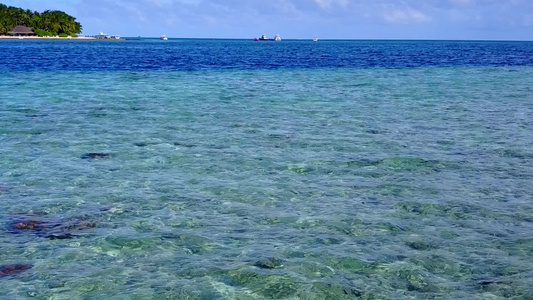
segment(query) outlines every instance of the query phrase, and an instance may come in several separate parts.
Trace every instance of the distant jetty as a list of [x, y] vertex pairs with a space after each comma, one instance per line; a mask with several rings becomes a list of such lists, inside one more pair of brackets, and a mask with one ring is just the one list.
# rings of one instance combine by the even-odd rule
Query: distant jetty
[[103, 40], [121, 40], [121, 37], [117, 35], [109, 35], [102, 32], [101, 31], [98, 35], [92, 36], [91, 37], [96, 39]]

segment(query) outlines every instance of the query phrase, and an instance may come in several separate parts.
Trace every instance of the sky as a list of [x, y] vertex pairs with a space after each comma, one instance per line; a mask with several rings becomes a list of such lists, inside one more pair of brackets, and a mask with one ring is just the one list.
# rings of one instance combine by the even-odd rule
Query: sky
[[310, 39], [316, 36], [320, 39], [429, 39], [480, 40], [533, 40], [533, 0], [326, 0], [57, 0], [0, 0], [4, 4], [38, 11], [51, 10], [62, 10], [77, 18], [83, 27], [83, 34], [92, 35], [102, 32], [124, 36], [164, 36], [180, 38], [254, 38], [264, 34], [270, 37], [279, 34], [284, 38]]

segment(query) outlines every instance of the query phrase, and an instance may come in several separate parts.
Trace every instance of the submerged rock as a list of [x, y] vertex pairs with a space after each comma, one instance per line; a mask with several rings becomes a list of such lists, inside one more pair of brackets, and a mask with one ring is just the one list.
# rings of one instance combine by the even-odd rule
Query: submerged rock
[[486, 279], [482, 280], [480, 280], [476, 283], [481, 286], [485, 286], [498, 283], [496, 280]]
[[53, 233], [48, 235], [45, 237], [51, 240], [60, 239], [70, 239], [74, 237], [72, 234], [68, 233]]
[[10, 192], [12, 189], [12, 188], [8, 186], [0, 185], [0, 194], [2, 194]]
[[11, 275], [15, 275], [21, 273], [30, 269], [34, 266], [26, 264], [25, 264], [13, 264], [9, 265], [0, 265], [0, 278]]
[[288, 165], [288, 170], [295, 173], [299, 173], [302, 174], [311, 172], [312, 170], [311, 168], [305, 165], [301, 164], [296, 164], [294, 165]]
[[40, 216], [25, 216], [17, 218], [9, 224], [9, 231], [16, 234], [26, 232], [30, 232], [37, 235], [37, 236], [52, 239], [69, 239], [75, 237], [75, 233], [84, 230], [94, 228], [96, 223], [74, 219], [69, 220], [53, 219]]
[[374, 264], [357, 258], [349, 257], [327, 257], [326, 260], [326, 265], [330, 265], [333, 270], [344, 273], [364, 273], [369, 271], [375, 268]]
[[260, 268], [269, 269], [279, 268], [283, 267], [283, 260], [275, 258], [262, 258], [253, 265]]
[[345, 163], [349, 167], [376, 167], [386, 169], [401, 171], [439, 171], [440, 169], [453, 167], [451, 164], [445, 164], [437, 161], [431, 160], [426, 160], [421, 158], [411, 157], [394, 157], [390, 158], [376, 160], [370, 160], [350, 161]]
[[431, 169], [436, 168], [437, 162], [427, 160], [419, 158], [410, 158], [397, 157], [393, 158], [385, 159], [378, 161], [379, 165], [386, 168], [397, 170], [415, 171], [421, 169], [428, 168], [426, 169]]
[[111, 154], [107, 153], [87, 153], [83, 155], [82, 154], [81, 159], [106, 159], [111, 158]]
[[428, 250], [432, 249], [432, 244], [431, 246], [428, 242], [421, 240], [412, 240], [414, 241], [410, 241], [406, 242], [406, 245], [415, 250]]
[[173, 145], [176, 146], [182, 147], [191, 148], [197, 147], [197, 145], [187, 143], [179, 142], [174, 142]]
[[360, 299], [368, 300], [375, 299], [382, 299], [368, 292], [364, 291], [348, 286], [340, 284], [320, 282], [316, 282], [312, 284], [311, 293], [303, 299]]
[[408, 201], [406, 202], [401, 202], [395, 205], [395, 209], [402, 212], [415, 213], [413, 214], [424, 216], [439, 216], [448, 217], [454, 219], [467, 219], [466, 213], [469, 209], [471, 211], [476, 208], [464, 208], [460, 206], [450, 206], [438, 204], [430, 203], [423, 203], [412, 201]]
[[271, 274], [267, 275], [246, 270], [231, 270], [224, 276], [227, 280], [224, 280], [228, 285], [244, 287], [265, 298], [276, 299], [291, 298], [297, 293], [299, 285], [295, 279], [287, 275]]

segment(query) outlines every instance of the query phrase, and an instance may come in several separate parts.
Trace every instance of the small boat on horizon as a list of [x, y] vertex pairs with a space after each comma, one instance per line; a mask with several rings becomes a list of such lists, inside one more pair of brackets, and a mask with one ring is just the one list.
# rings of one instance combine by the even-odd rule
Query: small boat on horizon
[[161, 37], [161, 40], [168, 40], [168, 39], [165, 35], [161, 35], [160, 39]]
[[314, 42], [317, 42], [318, 40], [317, 36], [316, 38], [315, 36], [313, 39]]

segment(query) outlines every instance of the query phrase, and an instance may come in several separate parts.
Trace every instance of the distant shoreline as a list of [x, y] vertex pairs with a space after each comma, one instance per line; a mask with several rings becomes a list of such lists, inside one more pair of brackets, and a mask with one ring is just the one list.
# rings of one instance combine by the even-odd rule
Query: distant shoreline
[[48, 37], [28, 36], [0, 36], [0, 40], [107, 40], [105, 41], [114, 40], [125, 40], [123, 39], [99, 39], [92, 37]]
[[[531, 43], [533, 40], [485, 40], [481, 39], [477, 40], [475, 39], [471, 40], [435, 39], [436, 40], [428, 39], [329, 39], [325, 38], [318, 41], [339, 42], [348, 41], [371, 42], [516, 42], [520, 43], [524, 42]], [[81, 40], [104, 41], [118, 41], [151, 40], [160, 39], [160, 37], [122, 37], [119, 39], [102, 39], [88, 36], [82, 37], [56, 37], [58, 36], [50, 37], [26, 36], [10, 36], [0, 35], [0, 40]], [[225, 40], [232, 41], [230, 40], [239, 41], [244, 40], [253, 41], [253, 38], [210, 38], [202, 37], [198, 38], [184, 37], [182, 38], [169, 38], [169, 40]], [[299, 42], [312, 41], [312, 39], [304, 38], [288, 38], [283, 41], [297, 41]]]

